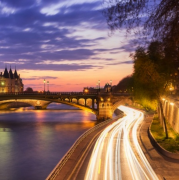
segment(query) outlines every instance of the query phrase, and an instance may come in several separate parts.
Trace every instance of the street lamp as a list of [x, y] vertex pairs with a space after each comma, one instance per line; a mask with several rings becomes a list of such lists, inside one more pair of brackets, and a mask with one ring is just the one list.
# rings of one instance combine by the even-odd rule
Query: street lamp
[[85, 88], [84, 91], [86, 93], [90, 92], [89, 91], [88, 88]]
[[112, 93], [112, 80], [110, 80], [111, 89], [110, 89]]
[[110, 84], [112, 87], [112, 80], [110, 80]]
[[45, 84], [46, 80], [44, 78], [44, 94], [45, 92]]
[[100, 80], [98, 80], [99, 88], [99, 92], [100, 90]]
[[96, 89], [98, 89], [98, 83], [96, 83]]
[[47, 90], [49, 93], [49, 81], [47, 81]]

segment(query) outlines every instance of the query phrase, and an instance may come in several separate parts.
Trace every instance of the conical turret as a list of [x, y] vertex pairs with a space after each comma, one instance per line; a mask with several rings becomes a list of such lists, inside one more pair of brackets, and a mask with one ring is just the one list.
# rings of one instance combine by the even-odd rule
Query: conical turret
[[14, 77], [14, 78], [18, 78], [18, 75], [16, 70], [15, 68]]
[[4, 74], [2, 75], [6, 78], [9, 78], [9, 74], [7, 70], [7, 67], [5, 67]]
[[13, 78], [13, 74], [10, 66], [9, 75], [12, 80]]

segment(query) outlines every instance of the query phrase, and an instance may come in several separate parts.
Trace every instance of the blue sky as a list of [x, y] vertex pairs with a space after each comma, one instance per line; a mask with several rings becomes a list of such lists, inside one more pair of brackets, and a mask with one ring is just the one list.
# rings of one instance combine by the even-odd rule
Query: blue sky
[[131, 43], [132, 37], [126, 38], [124, 29], [114, 33], [112, 36], [108, 29], [105, 18], [102, 12], [103, 6], [103, 1], [98, 0], [70, 0], [66, 1], [58, 0], [1, 0], [0, 7], [0, 52], [1, 72], [6, 65], [14, 70], [15, 64], [23, 80], [25, 88], [29, 86], [37, 90], [43, 90], [43, 79], [50, 81], [50, 87], [51, 91], [78, 91], [87, 86], [96, 86], [96, 81], [101, 80], [101, 85], [112, 80], [115, 85], [119, 80], [125, 76], [132, 73], [133, 65], [129, 55], [135, 48]]

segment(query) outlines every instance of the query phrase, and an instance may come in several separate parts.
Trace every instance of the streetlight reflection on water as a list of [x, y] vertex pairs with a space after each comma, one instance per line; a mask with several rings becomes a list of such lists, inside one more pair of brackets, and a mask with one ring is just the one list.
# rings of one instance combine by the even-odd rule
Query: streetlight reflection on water
[[[82, 111], [78, 110], [74, 110], [66, 105], [53, 103], [48, 106], [49, 110], [33, 110], [33, 107], [25, 108], [15, 109], [12, 111], [2, 111], [0, 114], [0, 156], [1, 157], [0, 164], [0, 179], [16, 179], [20, 180], [27, 179], [45, 179], [53, 168], [69, 149], [78, 138], [92, 126], [90, 119], [91, 120], [95, 119], [95, 115]], [[89, 123], [88, 125], [87, 120]]]

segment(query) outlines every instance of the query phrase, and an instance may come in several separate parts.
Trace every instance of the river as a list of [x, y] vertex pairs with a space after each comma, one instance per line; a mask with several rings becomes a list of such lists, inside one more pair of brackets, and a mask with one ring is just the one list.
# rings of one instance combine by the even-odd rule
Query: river
[[87, 130], [95, 125], [95, 115], [66, 105], [58, 104], [49, 104], [48, 110], [33, 110], [30, 108], [20, 108], [15, 110], [7, 111], [1, 111], [0, 114], [0, 180], [44, 180], [63, 156], [68, 150], [80, 135], [84, 133]]

